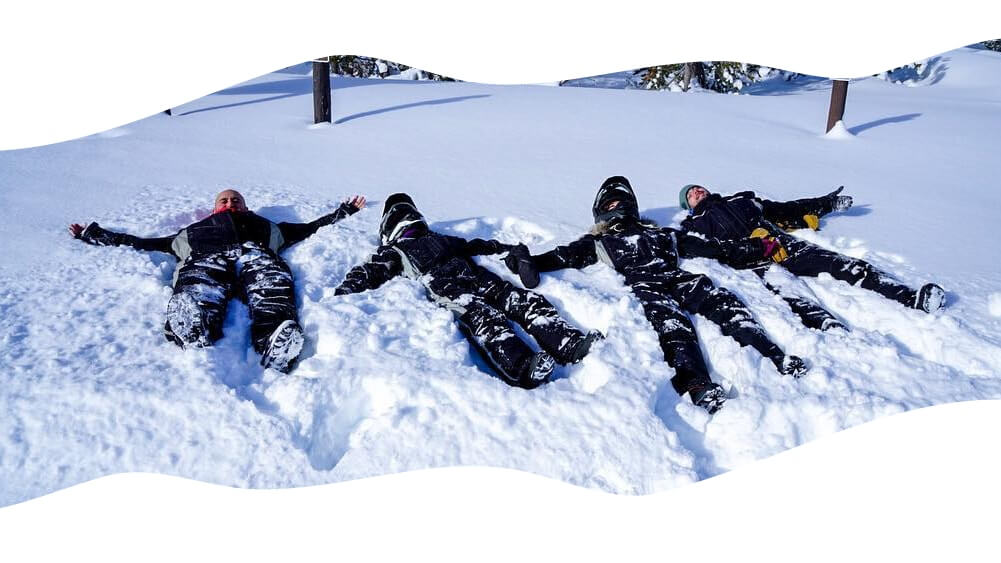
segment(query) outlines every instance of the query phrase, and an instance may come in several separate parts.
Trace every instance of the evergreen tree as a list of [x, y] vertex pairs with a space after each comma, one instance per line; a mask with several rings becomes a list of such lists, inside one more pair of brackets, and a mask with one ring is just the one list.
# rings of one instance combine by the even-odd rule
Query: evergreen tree
[[406, 65], [376, 58], [352, 55], [328, 56], [332, 74], [362, 78], [371, 78], [375, 77], [384, 78], [394, 75], [405, 74], [415, 80], [456, 81], [452, 78], [438, 74], [418, 69], [413, 69]]
[[770, 75], [772, 71], [758, 65], [724, 61], [714, 62], [695, 62], [661, 65], [635, 70], [634, 74], [639, 76], [639, 87], [658, 91], [664, 89], [687, 92], [694, 87], [722, 93], [731, 93], [738, 92], [745, 86]]
[[994, 40], [989, 40], [982, 42], [983, 46], [990, 50], [997, 51], [1001, 52], [1001, 39], [992, 39]]

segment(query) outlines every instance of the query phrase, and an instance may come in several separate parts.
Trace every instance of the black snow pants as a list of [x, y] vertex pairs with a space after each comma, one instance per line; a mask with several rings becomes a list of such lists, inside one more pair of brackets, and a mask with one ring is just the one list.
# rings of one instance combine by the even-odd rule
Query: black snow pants
[[814, 329], [821, 330], [833, 324], [841, 327], [845, 327], [834, 315], [825, 309], [819, 304], [804, 297], [784, 295], [780, 289], [775, 287], [765, 280], [766, 271], [774, 264], [771, 260], [751, 269], [762, 281], [767, 288], [785, 301], [806, 327]]
[[805, 241], [786, 236], [780, 240], [790, 255], [780, 264], [795, 275], [814, 277], [826, 272], [835, 278], [877, 293], [887, 298], [898, 302], [908, 307], [915, 307], [917, 292], [901, 284], [888, 275], [867, 262], [824, 249]]
[[732, 293], [724, 288], [718, 288], [704, 275], [678, 271], [653, 280], [634, 281], [630, 283], [632, 291], [641, 302], [646, 316], [657, 333], [667, 363], [675, 369], [676, 374], [671, 381], [674, 388], [681, 395], [694, 388], [706, 386], [711, 383], [707, 367], [699, 346], [695, 328], [685, 312], [700, 314], [719, 326], [723, 334], [731, 337], [743, 346], [751, 346], [767, 358], [781, 358], [784, 352], [771, 341], [745, 305]]
[[532, 348], [519, 337], [508, 323], [509, 319], [519, 324], [548, 353], [559, 363], [567, 363], [567, 355], [586, 337], [583, 333], [567, 323], [549, 301], [540, 294], [514, 286], [488, 270], [477, 266], [474, 278], [462, 276], [447, 278], [439, 276], [429, 289], [435, 301], [453, 312], [463, 333], [508, 384], [532, 389], [542, 383], [528, 378], [526, 368], [534, 354]]
[[267, 349], [270, 337], [274, 330], [286, 320], [298, 321], [292, 274], [285, 262], [273, 253], [252, 243], [246, 243], [237, 249], [189, 257], [178, 272], [173, 295], [168, 303], [165, 337], [181, 346], [208, 346], [222, 337], [222, 328], [228, 302], [235, 295], [247, 304], [250, 316], [252, 341], [255, 351], [263, 354]]

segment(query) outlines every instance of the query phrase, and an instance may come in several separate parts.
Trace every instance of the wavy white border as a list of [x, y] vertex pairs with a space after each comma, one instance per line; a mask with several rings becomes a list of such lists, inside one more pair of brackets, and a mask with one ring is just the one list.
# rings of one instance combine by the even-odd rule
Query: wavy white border
[[[516, 472], [482, 468], [438, 469], [318, 487], [273, 491], [246, 491], [153, 475], [115, 475], [0, 510], [0, 556], [9, 561], [99, 559], [105, 561], [235, 559], [252, 561], [300, 558], [478, 560], [631, 560], [653, 558], [824, 560], [867, 559], [995, 560], [996, 508], [1001, 500], [997, 477], [1001, 462], [996, 431], [1001, 425], [1001, 403], [985, 401], [941, 406], [886, 418], [813, 442], [708, 481], [649, 497], [616, 497]], [[323, 8], [314, 2], [253, 3], [159, 2], [138, 6], [125, 2], [28, 2], [5, 8], [0, 23], [0, 149], [30, 146], [74, 138], [124, 123], [311, 56], [333, 53], [371, 54], [470, 80], [500, 83], [539, 82], [666, 62], [697, 59], [737, 59], [826, 76], [861, 76], [987, 38], [1001, 37], [1001, 7], [963, 0], [946, 3], [844, 1], [810, 9], [790, 0], [737, 4], [714, 1], [651, 9], [630, 0], [596, 12], [576, 4], [516, 1], [473, 7], [467, 2], [359, 2]]]
[[17, 555], [8, 561], [98, 559], [103, 561], [298, 560], [303, 557], [357, 561], [390, 560], [477, 561], [638, 561], [644, 559], [847, 561], [997, 561], [996, 529], [1001, 490], [997, 483], [1001, 457], [995, 430], [1001, 426], [1001, 401], [980, 401], [932, 407], [887, 417], [793, 449], [727, 474], [668, 492], [641, 497], [615, 496], [509, 470], [470, 467], [428, 470], [329, 485], [273, 491], [242, 490], [151, 474], [129, 474], [107, 477], [0, 510], [1, 553]]
[[0, 60], [5, 83], [0, 93], [0, 150], [64, 141], [121, 125], [294, 63], [329, 54], [361, 54], [378, 56], [471, 81], [499, 83], [538, 83], [686, 60], [739, 60], [823, 76], [848, 78], [868, 75], [1001, 34], [1001, 4], [979, 0], [915, 1], [830, 0], [816, 7], [800, 0], [666, 2], [658, 3], [622, 0], [596, 8], [568, 1], [512, 0], [501, 2], [371, 0], [350, 2], [285, 1], [280, 3], [189, 0], [142, 2], [103, 0], [76, 3], [35, 0], [6, 6], [0, 18]]

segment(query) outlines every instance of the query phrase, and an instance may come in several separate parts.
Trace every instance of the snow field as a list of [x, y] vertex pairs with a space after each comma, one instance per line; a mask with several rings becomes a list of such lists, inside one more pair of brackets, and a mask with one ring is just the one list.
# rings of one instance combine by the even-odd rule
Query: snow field
[[[310, 128], [309, 79], [276, 72], [175, 109], [174, 117], [159, 115], [70, 143], [0, 154], [0, 203], [12, 212], [0, 229], [5, 259], [0, 273], [0, 506], [110, 473], [147, 470], [243, 487], [293, 487], [452, 464], [509, 467], [615, 493], [643, 494], [691, 483], [874, 418], [944, 402], [1001, 398], [999, 250], [987, 233], [1001, 201], [992, 184], [1001, 174], [988, 130], [1000, 125], [996, 110], [998, 57], [965, 48], [942, 56], [943, 73], [914, 88], [871, 79], [851, 83], [845, 129], [851, 136], [833, 144], [819, 132], [829, 91], [812, 79], [747, 96], [335, 79], [335, 126]], [[756, 276], [703, 259], [682, 262], [740, 296], [779, 346], [813, 365], [799, 381], [782, 376], [753, 350], [741, 348], [702, 317], [693, 317], [713, 378], [729, 389], [728, 405], [712, 417], [675, 394], [654, 333], [620, 276], [602, 265], [545, 274], [538, 289], [575, 325], [607, 335], [580, 365], [558, 368], [556, 381], [530, 392], [509, 387], [493, 376], [460, 333], [450, 314], [427, 300], [420, 284], [400, 278], [365, 294], [335, 297], [332, 289], [375, 249], [382, 200], [393, 191], [410, 191], [436, 231], [526, 244], [536, 253], [573, 240], [589, 230], [592, 190], [613, 173], [631, 177], [644, 214], [666, 225], [678, 223], [677, 188], [694, 180], [724, 193], [750, 188], [773, 200], [813, 196], [844, 183], [856, 207], [824, 218], [821, 232], [795, 232], [815, 244], [869, 261], [913, 287], [932, 280], [947, 288], [946, 310], [928, 316], [826, 276], [797, 279], [772, 266], [767, 280], [785, 291], [815, 298], [851, 329], [822, 334], [808, 329]], [[236, 300], [229, 307], [223, 339], [212, 349], [182, 351], [161, 336], [175, 260], [167, 255], [84, 245], [65, 236], [65, 223], [97, 220], [106, 228], [144, 236], [168, 235], [208, 214], [211, 195], [230, 185], [242, 191], [255, 211], [274, 221], [311, 221], [356, 192], [369, 196], [370, 207], [287, 250], [307, 340], [299, 367], [289, 376], [261, 369], [249, 342], [247, 310]], [[513, 281], [497, 257], [480, 257], [478, 263]]]

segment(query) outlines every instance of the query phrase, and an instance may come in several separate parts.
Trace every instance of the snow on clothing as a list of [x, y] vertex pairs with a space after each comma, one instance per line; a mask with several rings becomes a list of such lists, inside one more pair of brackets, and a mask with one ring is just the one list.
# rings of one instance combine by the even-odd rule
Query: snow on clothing
[[580, 360], [591, 337], [574, 328], [561, 318], [551, 303], [541, 295], [512, 285], [492, 272], [473, 263], [469, 258], [476, 255], [495, 254], [509, 251], [513, 247], [493, 240], [467, 240], [430, 231], [422, 236], [403, 238], [379, 247], [369, 261], [352, 269], [334, 293], [340, 295], [354, 293], [377, 288], [399, 274], [421, 282], [427, 290], [430, 299], [453, 313], [464, 333], [508, 384], [532, 389], [547, 381], [532, 378], [531, 364], [536, 354], [513, 330], [507, 321], [513, 320], [523, 327], [537, 342], [542, 349], [560, 363], [572, 363]]
[[230, 298], [237, 296], [247, 303], [251, 320], [251, 335], [254, 348], [258, 353], [266, 354], [273, 335], [286, 321], [298, 322], [292, 273], [278, 252], [309, 237], [321, 227], [334, 223], [357, 211], [355, 207], [344, 203], [334, 212], [308, 223], [274, 223], [252, 212], [219, 212], [188, 226], [170, 237], [144, 238], [105, 230], [93, 222], [79, 237], [87, 243], [102, 245], [126, 245], [137, 249], [170, 253], [179, 259], [174, 278], [174, 292], [168, 304], [165, 337], [179, 345], [207, 346], [221, 337], [226, 308]]
[[[825, 272], [835, 278], [875, 292], [909, 307], [916, 307], [918, 292], [901, 284], [867, 262], [830, 251], [784, 233], [778, 225], [789, 227], [806, 226], [802, 216], [810, 214], [820, 216], [833, 210], [833, 198], [827, 197], [796, 200], [788, 202], [775, 202], [759, 198], [751, 190], [728, 196], [710, 194], [698, 204], [681, 224], [683, 230], [699, 233], [707, 237], [728, 238], [748, 237], [755, 228], [763, 228], [778, 239], [788, 252], [788, 257], [779, 264], [795, 275], [815, 277]], [[818, 328], [825, 317], [834, 317], [807, 300], [789, 298], [790, 306], [804, 319], [804, 324]], [[749, 265], [762, 277], [771, 263], [765, 259]]]
[[693, 324], [685, 312], [700, 314], [719, 326], [723, 332], [744, 346], [750, 345], [782, 369], [786, 355], [767, 336], [744, 303], [728, 290], [716, 287], [708, 277], [681, 270], [678, 266], [678, 257], [709, 257], [735, 262], [757, 261], [762, 255], [761, 241], [746, 238], [735, 241], [706, 240], [669, 228], [662, 228], [649, 221], [627, 217], [596, 225], [591, 233], [571, 243], [531, 258], [538, 271], [551, 271], [567, 268], [580, 269], [601, 261], [622, 274], [643, 307], [645, 315], [657, 333], [666, 360], [677, 372], [670, 382], [679, 394], [690, 392], [694, 401], [696, 392], [714, 385], [710, 379]]

